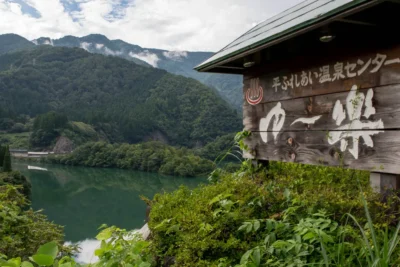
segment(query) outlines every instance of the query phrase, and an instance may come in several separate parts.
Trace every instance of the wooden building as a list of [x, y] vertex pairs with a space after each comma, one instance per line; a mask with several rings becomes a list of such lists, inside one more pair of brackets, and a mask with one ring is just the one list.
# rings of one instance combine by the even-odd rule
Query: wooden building
[[293, 162], [318, 165], [337, 166], [371, 171], [371, 181], [378, 191], [387, 188], [399, 188], [400, 160], [400, 36], [396, 30], [400, 25], [400, 0], [307, 0], [259, 24], [228, 45], [212, 57], [195, 68], [197, 71], [239, 74], [243, 74], [243, 119], [244, 129], [253, 132], [247, 141], [249, 148], [244, 157], [262, 160]]

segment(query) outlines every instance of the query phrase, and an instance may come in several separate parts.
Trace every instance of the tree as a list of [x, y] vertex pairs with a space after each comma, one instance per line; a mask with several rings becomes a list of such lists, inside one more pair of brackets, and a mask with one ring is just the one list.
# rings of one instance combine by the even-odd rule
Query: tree
[[10, 172], [12, 171], [11, 160], [11, 156], [8, 145], [5, 150], [3, 164], [3, 172]]
[[1, 168], [4, 162], [4, 158], [6, 150], [6, 147], [4, 146], [0, 146], [0, 164]]

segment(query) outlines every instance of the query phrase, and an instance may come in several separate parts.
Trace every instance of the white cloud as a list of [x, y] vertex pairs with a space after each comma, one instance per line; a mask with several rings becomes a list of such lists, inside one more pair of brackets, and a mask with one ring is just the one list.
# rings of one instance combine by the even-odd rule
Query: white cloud
[[12, 12], [17, 15], [22, 15], [21, 5], [17, 3], [9, 3], [9, 7], [11, 11]]
[[80, 47], [86, 50], [87, 51], [89, 51], [90, 46], [92, 46], [92, 44], [87, 42], [81, 42], [80, 45]]
[[97, 50], [98, 49], [99, 50], [103, 48], [104, 46], [104, 44], [95, 44]]
[[[120, 39], [145, 47], [154, 47], [169, 50], [204, 51], [217, 51], [252, 27], [256, 23], [278, 13], [303, 0], [287, 0], [283, 1], [267, 0], [232, 0], [226, 1], [204, 0], [68, 0], [23, 0], [39, 12], [41, 17], [35, 18], [27, 14], [22, 14], [21, 9], [16, 3], [12, 3], [8, 0], [0, 0], [0, 33], [14, 33], [19, 34], [31, 40], [43, 36], [48, 36], [53, 39], [68, 35], [82, 36], [94, 33], [101, 33], [112, 39]], [[69, 13], [65, 9], [61, 1], [67, 1], [79, 7]]]
[[105, 50], [105, 54], [107, 55], [118, 56], [124, 53], [121, 51], [116, 51], [112, 50], [107, 47], [105, 47], [104, 50]]
[[135, 53], [131, 52], [130, 51], [129, 56], [137, 58], [146, 62], [154, 67], [157, 67], [157, 64], [159, 60], [160, 60], [156, 54], [152, 53], [147, 50], [144, 51], [140, 53]]
[[167, 58], [171, 59], [175, 61], [180, 61], [184, 58], [187, 58], [188, 53], [185, 51], [166, 51], [162, 54]]

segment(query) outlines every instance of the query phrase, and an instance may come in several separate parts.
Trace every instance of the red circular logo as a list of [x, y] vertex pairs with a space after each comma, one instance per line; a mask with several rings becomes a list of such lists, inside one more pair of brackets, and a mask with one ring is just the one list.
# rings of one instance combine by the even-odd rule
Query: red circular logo
[[256, 105], [262, 101], [263, 97], [263, 90], [262, 86], [259, 85], [259, 80], [258, 78], [256, 79], [251, 79], [250, 84], [250, 88], [247, 89], [246, 94], [246, 98], [247, 102], [251, 105]]

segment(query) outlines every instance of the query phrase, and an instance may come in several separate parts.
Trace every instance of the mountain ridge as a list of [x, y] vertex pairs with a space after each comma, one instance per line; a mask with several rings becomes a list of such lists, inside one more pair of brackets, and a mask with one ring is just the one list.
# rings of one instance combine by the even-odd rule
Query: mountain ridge
[[196, 66], [213, 55], [214, 53], [210, 52], [198, 51], [194, 52], [188, 51], [170, 51], [162, 49], [152, 48], [144, 48], [138, 45], [129, 43], [120, 39], [110, 40], [106, 36], [99, 34], [91, 34], [83, 37], [77, 37], [70, 35], [57, 39], [53, 39], [46, 37], [39, 38], [32, 41], [38, 45], [47, 45], [71, 47], [78, 47], [84, 49], [89, 52], [120, 57], [134, 62], [143, 66], [150, 66], [166, 70], [171, 73], [180, 75], [198, 80], [208, 86], [215, 88], [221, 96], [236, 109], [240, 110], [243, 101], [242, 90], [242, 76], [226, 74], [200, 73], [192, 69]]
[[94, 125], [110, 135], [109, 140], [135, 143], [144, 141], [152, 135], [163, 135], [167, 143], [192, 147], [204, 145], [219, 136], [240, 130], [241, 124], [237, 111], [233, 110], [214, 90], [193, 79], [169, 73], [161, 69], [144, 67], [118, 57], [112, 57], [91, 53], [78, 48], [36, 46], [31, 49], [0, 55], [0, 114], [0, 118], [15, 118], [22, 115], [33, 117], [51, 111], [55, 111], [67, 115], [69, 119]]

